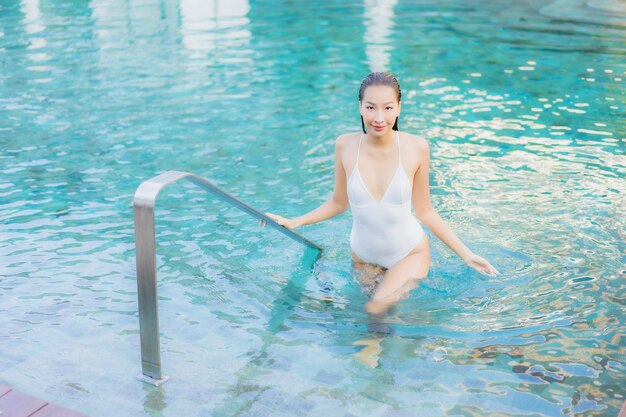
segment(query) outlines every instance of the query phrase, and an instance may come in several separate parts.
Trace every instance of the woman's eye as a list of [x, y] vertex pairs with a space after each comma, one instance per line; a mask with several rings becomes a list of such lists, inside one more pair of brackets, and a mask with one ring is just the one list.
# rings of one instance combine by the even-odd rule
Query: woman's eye
[[392, 108], [394, 107], [388, 107], [385, 109], [390, 110], [394, 109]]

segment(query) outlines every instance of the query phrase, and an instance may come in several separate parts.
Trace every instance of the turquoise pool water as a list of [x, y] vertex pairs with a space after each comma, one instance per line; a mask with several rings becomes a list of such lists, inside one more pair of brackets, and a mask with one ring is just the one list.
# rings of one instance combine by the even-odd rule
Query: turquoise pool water
[[[626, 136], [626, 6], [617, 0], [563, 1], [370, 1], [282, 2], [171, 0], [5, 1], [0, 9], [0, 382], [94, 416], [615, 416], [626, 399], [626, 329], [624, 151]], [[399, 78], [405, 95], [400, 128], [426, 136], [431, 143], [433, 203], [468, 245], [495, 264], [503, 275], [492, 279], [472, 272], [431, 234], [433, 261], [430, 276], [388, 320], [395, 333], [368, 349], [381, 352], [375, 369], [356, 359], [369, 335], [363, 305], [367, 298], [352, 279], [348, 243], [350, 214], [299, 231], [325, 247], [324, 255], [312, 269], [301, 263], [302, 247], [187, 184], [168, 187], [157, 203], [158, 266], [163, 367], [170, 380], [158, 389], [134, 380], [140, 372], [132, 198], [139, 183], [167, 170], [189, 171], [208, 178], [259, 209], [295, 216], [324, 202], [332, 188], [332, 143], [339, 132], [359, 130], [356, 96], [359, 80], [371, 70], [391, 69]]]

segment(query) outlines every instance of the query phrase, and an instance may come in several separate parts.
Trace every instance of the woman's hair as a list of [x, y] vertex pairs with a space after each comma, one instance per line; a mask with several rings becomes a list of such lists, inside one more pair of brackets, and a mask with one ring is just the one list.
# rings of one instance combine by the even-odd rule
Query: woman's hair
[[[396, 77], [389, 73], [385, 72], [372, 72], [364, 78], [361, 84], [358, 95], [359, 101], [362, 101], [364, 93], [367, 87], [376, 85], [389, 86], [395, 90], [397, 97], [397, 101], [401, 102], [401, 89]], [[392, 129], [398, 131], [398, 119], [397, 117]], [[365, 134], [366, 132], [363, 117], [361, 116], [362, 129]]]

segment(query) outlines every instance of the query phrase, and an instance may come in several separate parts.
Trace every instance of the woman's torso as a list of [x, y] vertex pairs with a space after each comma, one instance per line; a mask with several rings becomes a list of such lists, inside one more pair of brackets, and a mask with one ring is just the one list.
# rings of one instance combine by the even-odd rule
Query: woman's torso
[[346, 146], [346, 154], [351, 153], [354, 157], [348, 156], [349, 175], [346, 171], [348, 197], [353, 216], [353, 226], [351, 234], [351, 248], [358, 257], [369, 263], [375, 263], [388, 268], [405, 256], [417, 245], [423, 236], [423, 229], [411, 211], [413, 178], [417, 168], [412, 153], [413, 146], [398, 132], [394, 132], [394, 146], [376, 150], [373, 146], [363, 146], [363, 134], [349, 141], [351, 146]]
[[[361, 145], [359, 160], [360, 173], [364, 181], [369, 187], [370, 192], [379, 198], [395, 173], [398, 163], [398, 155], [395, 143], [383, 152], [375, 152], [365, 145]], [[399, 137], [401, 154], [400, 158], [403, 169], [412, 186], [413, 178], [419, 167], [420, 162], [418, 156], [417, 144], [414, 136], [403, 132], [399, 132]], [[357, 157], [359, 150], [359, 140], [362, 133], [349, 133], [346, 142], [340, 157], [347, 179], [349, 179], [356, 167]]]

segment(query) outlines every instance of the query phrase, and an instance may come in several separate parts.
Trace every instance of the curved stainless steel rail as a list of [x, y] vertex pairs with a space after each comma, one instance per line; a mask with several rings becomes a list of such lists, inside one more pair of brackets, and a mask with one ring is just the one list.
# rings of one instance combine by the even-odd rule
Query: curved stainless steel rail
[[156, 271], [156, 246], [154, 220], [154, 209], [157, 196], [164, 187], [181, 179], [186, 179], [253, 216], [266, 222], [268, 226], [272, 227], [291, 238], [318, 252], [316, 258], [320, 255], [322, 250], [320, 246], [300, 235], [280, 225], [262, 213], [241, 201], [213, 184], [209, 181], [191, 173], [175, 171], [168, 171], [141, 183], [137, 189], [134, 198], [134, 211], [137, 275], [140, 330], [142, 369], [142, 374], [139, 379], [157, 386], [166, 381], [168, 377], [162, 375], [161, 368], [159, 328], [157, 304]]

